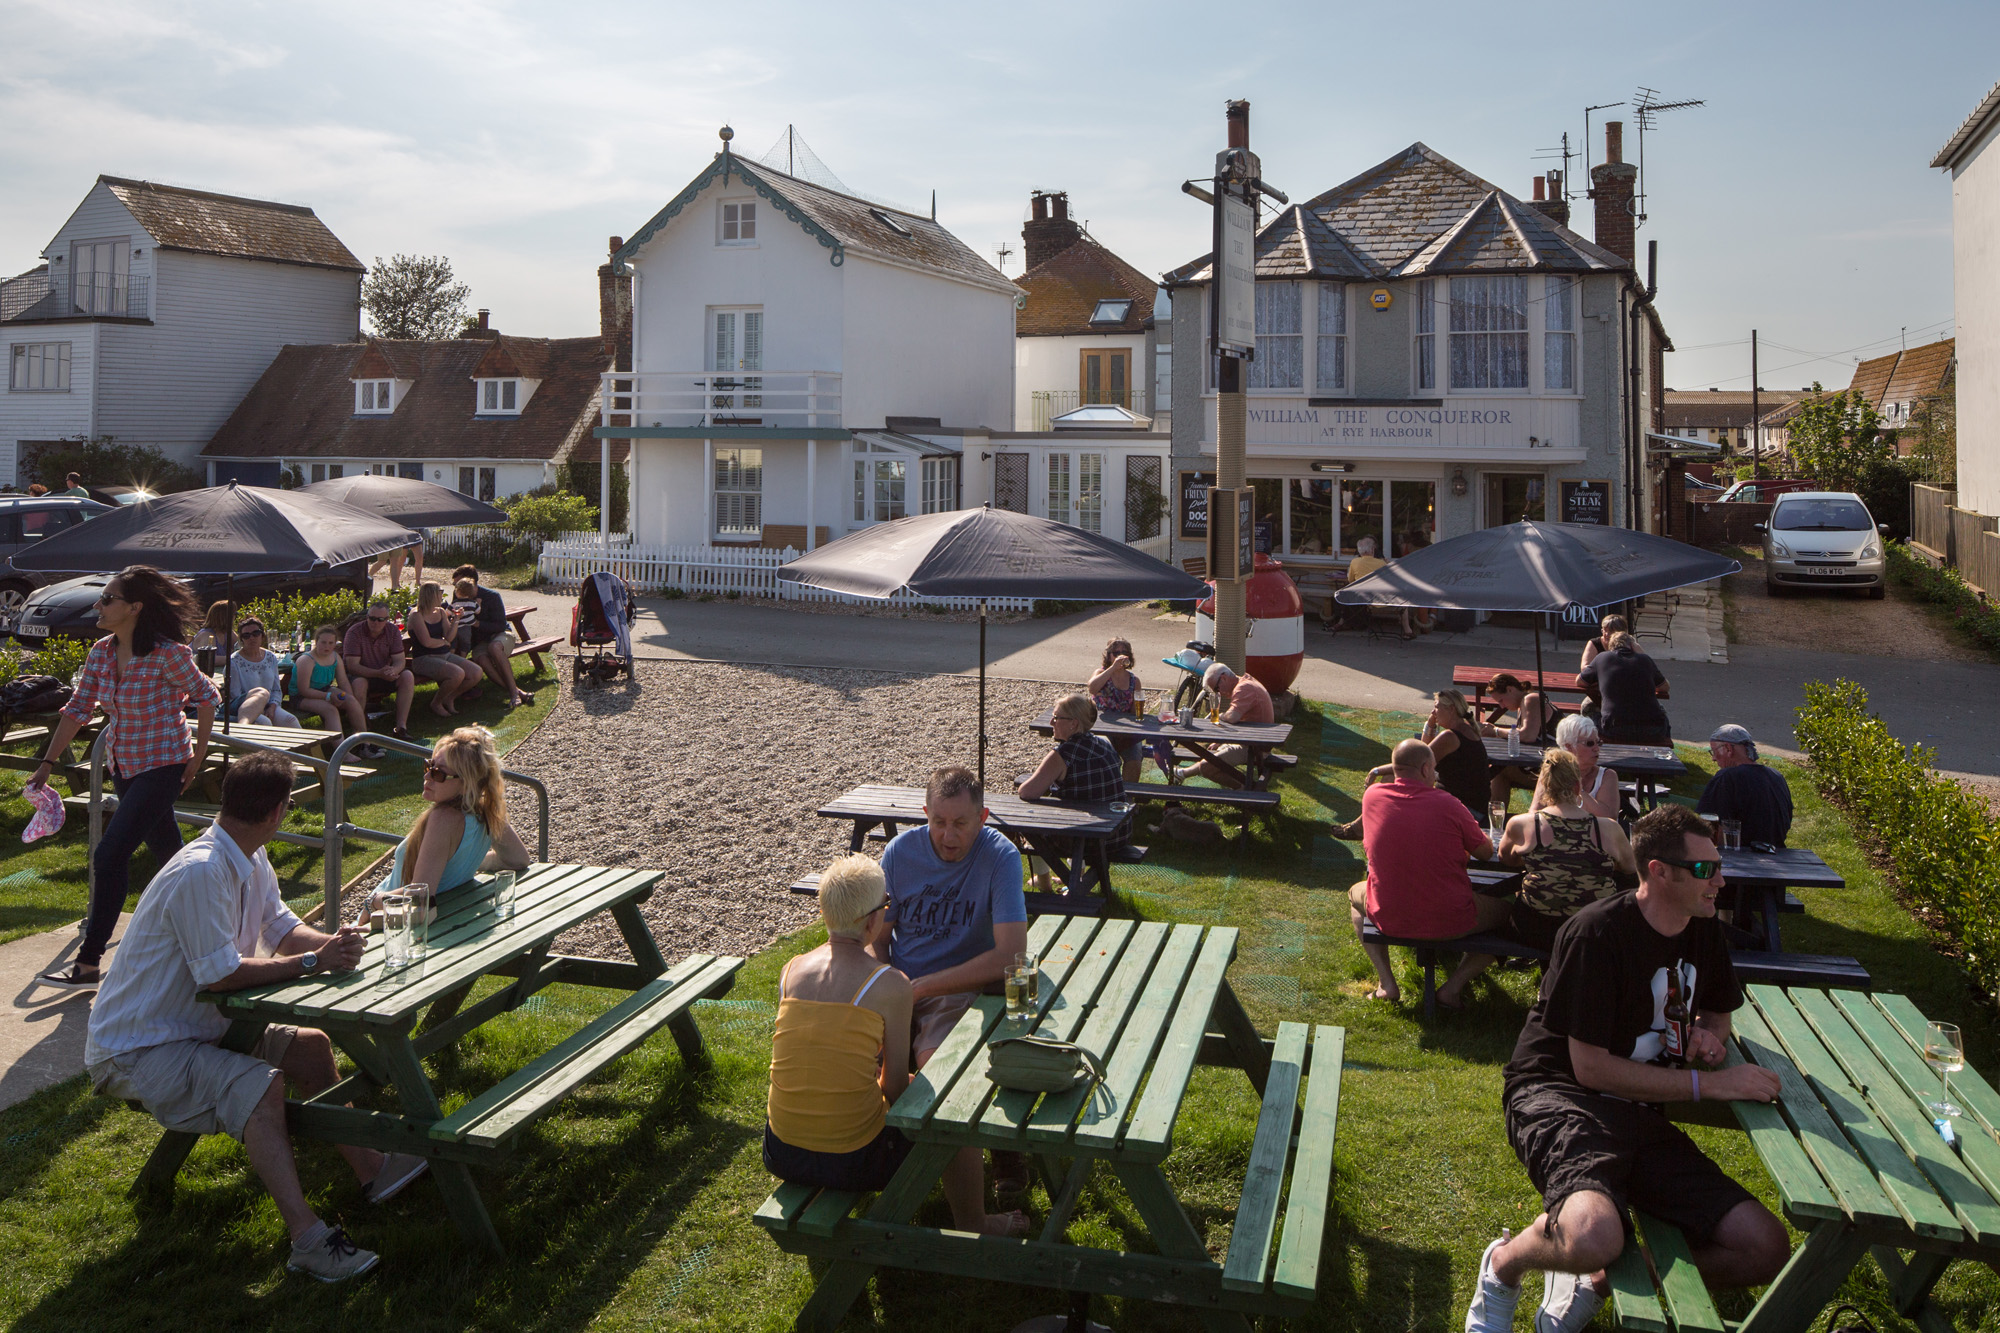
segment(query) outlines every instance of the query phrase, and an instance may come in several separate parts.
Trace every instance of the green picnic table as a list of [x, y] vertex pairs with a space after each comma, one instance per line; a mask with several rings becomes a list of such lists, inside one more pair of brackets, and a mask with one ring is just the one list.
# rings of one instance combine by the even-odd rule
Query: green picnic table
[[[665, 872], [534, 864], [518, 879], [513, 916], [496, 919], [490, 879], [455, 890], [441, 899], [426, 958], [418, 965], [388, 970], [381, 936], [370, 940], [358, 969], [237, 992], [202, 994], [233, 1020], [223, 1045], [248, 1051], [269, 1022], [323, 1029], [356, 1066], [355, 1072], [312, 1100], [287, 1102], [292, 1135], [428, 1157], [448, 1211], [464, 1237], [498, 1252], [499, 1240], [469, 1169], [502, 1161], [526, 1129], [590, 1076], [667, 1026], [689, 1066], [703, 1067], [708, 1058], [689, 1009], [695, 1000], [725, 995], [744, 959], [697, 954], [669, 968], [639, 910]], [[632, 994], [536, 1060], [446, 1116], [421, 1061], [555, 982], [621, 989]], [[608, 910], [635, 960], [622, 962], [550, 954], [556, 936]], [[139, 1188], [167, 1189], [196, 1141], [196, 1135], [170, 1131], [164, 1135], [139, 1178]], [[368, 1093], [393, 1085], [401, 1113], [367, 1109]], [[466, 1007], [474, 983], [491, 974], [515, 981]]]
[[[1955, 1259], [2000, 1264], [2000, 1096], [1970, 1067], [1951, 1077], [1952, 1100], [1963, 1109], [1956, 1144], [1945, 1141], [1924, 1102], [1942, 1095], [1941, 1082], [1922, 1057], [1927, 1019], [1908, 998], [1895, 994], [1753, 985], [1733, 1018], [1731, 1063], [1746, 1059], [1778, 1073], [1783, 1086], [1777, 1103], [1727, 1102], [1776, 1185], [1784, 1214], [1806, 1238], [1742, 1322], [1726, 1325], [1739, 1333], [1805, 1333], [1864, 1256], [1872, 1253], [1886, 1279], [1893, 1308], [1934, 1333], [1945, 1333], [1952, 1325], [1929, 1300], [1932, 1289]], [[1678, 1231], [1640, 1215], [1636, 1220], [1651, 1252], [1652, 1272], [1633, 1246], [1611, 1272], [1615, 1310], [1623, 1328], [1644, 1329], [1724, 1329]], [[1670, 1108], [1690, 1120], [1723, 1108], [1704, 1103]]]
[[[879, 1266], [1166, 1302], [1195, 1309], [1207, 1328], [1247, 1333], [1246, 1316], [1304, 1314], [1315, 1304], [1332, 1166], [1344, 1032], [1336, 1027], [1281, 1023], [1274, 1043], [1260, 1039], [1225, 977], [1237, 947], [1237, 929], [1044, 915], [1031, 924], [1028, 946], [1043, 959], [1037, 1015], [1007, 1020], [1001, 999], [980, 996], [891, 1109], [887, 1119], [915, 1144], [900, 1170], [864, 1211], [858, 1194], [781, 1184], [754, 1216], [783, 1250], [830, 1261], [796, 1323], [800, 1329], [833, 1330]], [[1214, 1261], [1163, 1174], [1178, 1114], [1197, 1063], [1240, 1067], [1264, 1098], [1228, 1254]], [[1049, 1189], [1051, 1209], [1037, 1238], [1004, 1238], [919, 1226], [910, 1220], [964, 1146], [1024, 1152], [1039, 1165]], [[985, 1077], [988, 1040], [1030, 1032], [1075, 1042], [1102, 1058], [1106, 1077], [1086, 1090], [1049, 1095], [998, 1089]], [[1062, 1243], [1068, 1221], [1092, 1172], [1107, 1168], [1121, 1184], [1159, 1253], [1122, 1252]]]

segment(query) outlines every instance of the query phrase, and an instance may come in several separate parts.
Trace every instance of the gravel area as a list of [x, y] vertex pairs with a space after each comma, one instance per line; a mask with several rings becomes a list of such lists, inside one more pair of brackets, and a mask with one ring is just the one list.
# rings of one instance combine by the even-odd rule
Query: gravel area
[[[703, 663], [638, 663], [636, 685], [617, 684], [565, 698], [506, 762], [547, 782], [551, 799], [551, 859], [558, 862], [665, 869], [668, 877], [643, 909], [669, 961], [697, 952], [749, 955], [815, 916], [813, 900], [786, 892], [786, 885], [844, 853], [851, 825], [815, 816], [822, 803], [863, 782], [921, 785], [932, 770], [948, 762], [975, 761], [978, 682], [955, 677], [828, 669], [755, 668]], [[989, 678], [989, 782], [1000, 788], [1036, 763], [1047, 745], [1024, 722], [1052, 702], [1057, 690], [1045, 684]], [[609, 957], [627, 956], [608, 916], [568, 934], [556, 946], [560, 952]], [[525, 832], [532, 827], [532, 804], [516, 816]]]
[[1733, 616], [1733, 641], [1742, 644], [1854, 653], [1888, 657], [1975, 662], [1988, 660], [1983, 654], [1955, 643], [1939, 630], [1921, 605], [1907, 600], [1892, 583], [1888, 598], [1879, 601], [1848, 591], [1797, 592], [1775, 599], [1766, 592], [1763, 563], [1753, 548], [1738, 553], [1744, 569], [1726, 580]]

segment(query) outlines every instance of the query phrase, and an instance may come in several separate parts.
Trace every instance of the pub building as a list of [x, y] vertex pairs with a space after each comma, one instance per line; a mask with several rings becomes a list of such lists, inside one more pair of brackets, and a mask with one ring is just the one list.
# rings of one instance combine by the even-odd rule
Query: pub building
[[[1332, 583], [1366, 537], [1385, 558], [1483, 527], [1529, 519], [1629, 525], [1635, 488], [1643, 526], [1663, 461], [1645, 456], [1647, 435], [1659, 429], [1661, 352], [1671, 349], [1634, 260], [1633, 167], [1621, 160], [1621, 125], [1607, 126], [1607, 161], [1592, 170], [1596, 242], [1570, 231], [1560, 172], [1535, 180], [1533, 201], [1519, 200], [1419, 143], [1308, 201], [1265, 216], [1256, 245], [1255, 356], [1246, 368], [1248, 479], [1256, 495], [1258, 548], [1281, 559], [1309, 594]], [[1207, 519], [1202, 488], [1212, 483], [1216, 446], [1215, 357], [1187, 355], [1173, 361], [1173, 401], [1202, 407], [1173, 413], [1174, 560], [1202, 557]], [[1210, 256], [1167, 274], [1176, 346], [1208, 347]]]

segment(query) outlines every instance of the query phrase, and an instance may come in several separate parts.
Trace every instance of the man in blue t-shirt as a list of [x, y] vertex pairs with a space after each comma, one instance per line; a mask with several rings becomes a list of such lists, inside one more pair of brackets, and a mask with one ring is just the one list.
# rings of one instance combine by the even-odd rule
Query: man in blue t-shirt
[[[986, 823], [983, 788], [973, 772], [962, 766], [948, 766], [933, 773], [926, 787], [925, 828], [907, 830], [892, 840], [881, 859], [889, 897], [887, 946], [873, 945], [877, 957], [904, 972], [912, 980], [912, 1041], [915, 1067], [922, 1068], [984, 987], [1001, 980], [1013, 957], [1027, 949], [1022, 857], [1016, 848]], [[945, 1172], [944, 1186], [957, 1229], [1011, 1236], [1026, 1234], [1026, 1217], [1018, 1211], [986, 1214], [980, 1149], [962, 1149]]]
[[1740, 822], [1742, 843], [1745, 848], [1785, 850], [1793, 815], [1793, 805], [1784, 776], [1761, 764], [1752, 734], [1742, 725], [1729, 724], [1717, 729], [1710, 738], [1710, 752], [1718, 767], [1697, 804], [1703, 814]]

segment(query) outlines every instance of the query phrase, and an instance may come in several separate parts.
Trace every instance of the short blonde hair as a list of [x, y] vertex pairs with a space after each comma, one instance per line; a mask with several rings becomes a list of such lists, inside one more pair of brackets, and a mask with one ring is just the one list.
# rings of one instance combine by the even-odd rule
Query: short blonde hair
[[1460, 721], [1470, 722], [1474, 720], [1473, 712], [1463, 693], [1455, 689], [1446, 689], [1435, 692], [1434, 699], [1438, 702], [1446, 704]]
[[1637, 644], [1635, 639], [1629, 632], [1620, 631], [1612, 633], [1604, 642], [1606, 650], [1617, 651], [1626, 648], [1637, 649]]
[[830, 934], [853, 936], [869, 915], [882, 906], [886, 888], [886, 880], [880, 865], [868, 856], [854, 853], [833, 861], [821, 875], [818, 896], [820, 915]]
[[1092, 730], [1098, 717], [1098, 711], [1094, 703], [1087, 695], [1080, 693], [1070, 693], [1059, 697], [1052, 708], [1052, 716], [1060, 717], [1080, 723], [1084, 731]]
[[1575, 756], [1560, 748], [1550, 747], [1544, 753], [1540, 774], [1541, 789], [1548, 803], [1559, 806], [1576, 803], [1581, 798], [1580, 766]]

